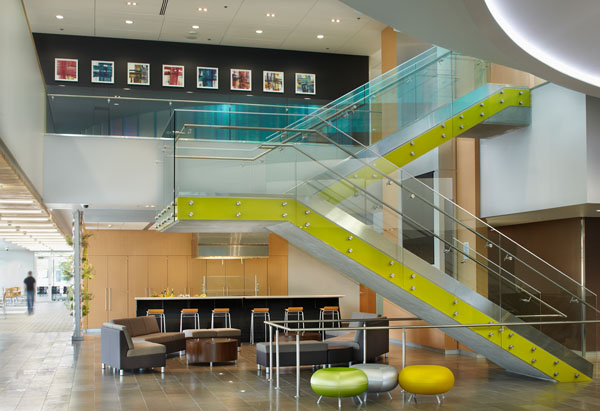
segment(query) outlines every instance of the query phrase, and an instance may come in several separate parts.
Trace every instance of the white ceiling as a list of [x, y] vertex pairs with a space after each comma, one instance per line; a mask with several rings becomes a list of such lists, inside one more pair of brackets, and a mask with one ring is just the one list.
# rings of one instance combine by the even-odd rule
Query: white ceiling
[[600, 98], [600, 56], [597, 51], [597, 42], [600, 35], [600, 26], [597, 22], [600, 15], [600, 0], [526, 0], [380, 0], [375, 1], [355, 0], [341, 0], [345, 3], [375, 18], [416, 38], [473, 56], [522, 70], [565, 87]]
[[[137, 6], [128, 6], [126, 0], [24, 0], [32, 32], [75, 35], [198, 43], [210, 44], [366, 55], [374, 54], [380, 47], [380, 33], [386, 26], [336, 0], [169, 0], [165, 16], [159, 15], [163, 0], [136, 0]], [[266, 17], [266, 13], [275, 13], [275, 18]], [[199, 12], [198, 7], [207, 8], [207, 12]], [[124, 20], [133, 20], [133, 24], [127, 25]], [[330, 19], [339, 19], [340, 23], [333, 23]], [[57, 19], [56, 15], [65, 16], [62, 20]], [[193, 29], [192, 25], [198, 25], [200, 29]], [[258, 29], [263, 30], [262, 34], [255, 33]], [[322, 34], [324, 38], [318, 39], [317, 34]]]

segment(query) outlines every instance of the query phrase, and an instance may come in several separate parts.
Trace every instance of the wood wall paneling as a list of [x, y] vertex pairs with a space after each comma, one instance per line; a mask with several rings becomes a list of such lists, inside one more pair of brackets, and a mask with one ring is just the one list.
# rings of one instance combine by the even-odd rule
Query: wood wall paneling
[[244, 287], [245, 283], [244, 276], [244, 261], [241, 259], [229, 259], [225, 260], [226, 276], [226, 288], [228, 295], [244, 295], [245, 293]]
[[191, 258], [188, 264], [188, 284], [189, 294], [192, 296], [199, 295], [202, 293], [202, 289], [203, 279], [206, 275], [207, 269], [207, 260], [203, 259], [199, 259]]
[[88, 290], [93, 296], [90, 302], [90, 309], [87, 317], [88, 327], [91, 328], [100, 328], [104, 322], [106, 322], [108, 317], [107, 304], [108, 293], [107, 286], [107, 256], [96, 256], [88, 255], [88, 260], [92, 267], [93, 278], [88, 281]]
[[164, 290], [167, 286], [167, 256], [148, 256], [148, 286], [150, 290], [150, 296], [153, 293], [159, 293]]
[[131, 318], [136, 316], [136, 304], [135, 297], [144, 297], [149, 296], [148, 283], [148, 256], [138, 256], [134, 255], [129, 257], [128, 264], [128, 314]]
[[269, 295], [287, 295], [288, 291], [288, 255], [283, 256], [270, 256], [268, 260], [268, 282], [267, 286]]
[[269, 256], [288, 256], [288, 242], [281, 237], [275, 234], [269, 234]]
[[167, 257], [167, 287], [170, 291], [172, 289], [175, 295], [185, 294], [187, 291], [188, 263], [189, 257], [185, 256], [171, 255]]
[[264, 258], [245, 259], [244, 262], [245, 284], [246, 295], [254, 295], [255, 287], [255, 275], [258, 282], [258, 295], [267, 295], [268, 289], [268, 259]]
[[226, 277], [226, 272], [224, 260], [218, 259], [207, 259], [207, 282], [206, 280], [207, 287], [207, 294], [212, 295], [223, 295], [226, 284], [225, 275]]
[[108, 288], [108, 319], [123, 318], [128, 316], [128, 256], [107, 256], [107, 268], [108, 280], [107, 284]]

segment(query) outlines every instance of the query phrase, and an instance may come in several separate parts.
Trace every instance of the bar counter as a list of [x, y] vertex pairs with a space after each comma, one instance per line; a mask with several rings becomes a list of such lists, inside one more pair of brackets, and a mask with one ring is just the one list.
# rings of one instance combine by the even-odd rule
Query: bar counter
[[[136, 316], [145, 316], [147, 309], [160, 308], [165, 310], [167, 331], [179, 331], [180, 312], [182, 308], [198, 308], [200, 319], [200, 328], [210, 328], [211, 320], [211, 310], [215, 308], [230, 308], [232, 327], [242, 329], [242, 342], [248, 342], [250, 338], [250, 329], [251, 309], [256, 308], [269, 308], [272, 320], [284, 320], [284, 309], [290, 306], [303, 306], [306, 320], [319, 318], [319, 308], [326, 306], [339, 306], [339, 300], [344, 295], [289, 295], [285, 296], [218, 296], [196, 297], [136, 297]], [[255, 331], [256, 341], [264, 341], [264, 335], [262, 324], [262, 320], [255, 320]], [[193, 328], [193, 319], [184, 317], [183, 329]], [[215, 327], [224, 327], [222, 318], [215, 318]]]

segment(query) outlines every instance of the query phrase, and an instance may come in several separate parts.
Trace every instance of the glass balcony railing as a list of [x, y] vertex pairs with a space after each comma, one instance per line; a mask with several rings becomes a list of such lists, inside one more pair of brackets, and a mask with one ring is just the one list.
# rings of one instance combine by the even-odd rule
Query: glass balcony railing
[[[320, 108], [327, 101], [283, 98], [275, 98], [221, 95], [209, 96], [203, 95], [202, 101], [194, 94], [179, 93], [175, 94], [151, 92], [144, 93], [132, 90], [125, 90], [51, 87], [48, 92], [46, 129], [48, 133], [83, 135], [93, 135], [139, 137], [172, 137], [174, 131], [180, 128], [184, 122], [209, 123], [217, 124], [227, 122], [235, 114], [237, 119], [251, 120], [248, 116], [242, 117], [243, 113], [262, 113], [277, 118], [276, 124], [287, 126]], [[175, 116], [176, 110], [179, 114], [176, 123]], [[104, 95], [97, 95], [99, 91], [104, 91]]]

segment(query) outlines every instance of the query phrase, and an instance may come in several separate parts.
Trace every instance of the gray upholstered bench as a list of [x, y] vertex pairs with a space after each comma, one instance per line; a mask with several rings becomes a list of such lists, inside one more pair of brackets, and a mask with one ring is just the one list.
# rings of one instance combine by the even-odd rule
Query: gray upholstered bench
[[125, 370], [147, 368], [161, 367], [161, 372], [164, 372], [166, 353], [166, 347], [162, 344], [145, 341], [133, 341], [126, 326], [110, 323], [104, 323], [101, 329], [101, 358], [102, 368], [108, 366], [120, 371], [121, 376]]
[[[324, 342], [309, 340], [307, 341], [300, 341], [300, 365], [317, 365], [326, 364], [328, 359], [327, 354], [328, 346]], [[296, 342], [279, 342], [279, 366], [296, 366]], [[261, 342], [256, 344], [256, 354], [258, 369], [262, 366], [269, 368], [269, 342]], [[276, 350], [274, 342], [273, 345], [273, 366], [276, 366]]]

